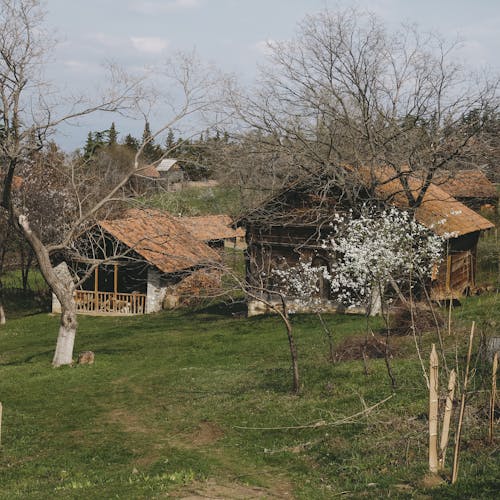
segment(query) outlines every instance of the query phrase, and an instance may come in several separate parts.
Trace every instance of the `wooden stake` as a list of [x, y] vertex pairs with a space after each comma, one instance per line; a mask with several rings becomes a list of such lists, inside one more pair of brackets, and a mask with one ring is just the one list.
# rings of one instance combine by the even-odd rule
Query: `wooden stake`
[[436, 351], [435, 344], [432, 344], [432, 348], [430, 356], [430, 374], [429, 379], [430, 383], [429, 390], [429, 468], [430, 472], [436, 474], [438, 471], [438, 456], [437, 452], [438, 432], [438, 367], [439, 363], [438, 356]]
[[1, 445], [1, 435], [2, 425], [2, 421], [3, 407], [1, 401], [0, 403], [0, 447]]
[[439, 469], [444, 471], [445, 463], [445, 459], [447, 447], [449, 439], [450, 422], [452, 414], [453, 406], [454, 394], [456, 382], [456, 373], [454, 369], [452, 369], [449, 376], [448, 391], [447, 395], [441, 435], [440, 448]]
[[455, 441], [454, 455], [452, 477], [452, 484], [456, 483], [458, 476], [458, 469], [460, 445], [462, 427], [466, 401], [466, 394], [468, 382], [468, 378], [473, 341], [475, 325], [473, 321], [470, 334], [466, 365], [461, 401], [459, 417]]
[[496, 382], [498, 366], [498, 352], [495, 352], [493, 359], [492, 376], [492, 386], [490, 398], [490, 403], [489, 426], [489, 444], [493, 444], [494, 434], [494, 416], [496, 400]]
[[448, 336], [451, 336], [451, 329], [452, 311], [452, 306], [453, 300], [450, 298], [448, 314]]

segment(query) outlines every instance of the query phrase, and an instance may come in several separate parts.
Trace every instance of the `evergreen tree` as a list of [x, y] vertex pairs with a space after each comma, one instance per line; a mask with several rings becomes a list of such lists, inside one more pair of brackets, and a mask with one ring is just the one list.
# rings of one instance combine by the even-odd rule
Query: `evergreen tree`
[[143, 159], [148, 162], [153, 162], [159, 160], [163, 156], [164, 152], [161, 146], [154, 143], [151, 132], [149, 122], [146, 121], [142, 137], [142, 142], [144, 145], [142, 155]]
[[165, 143], [166, 153], [169, 154], [174, 150], [175, 146], [175, 139], [173, 131], [169, 128]]
[[86, 142], [84, 147], [83, 156], [88, 159], [92, 156], [94, 148], [94, 144], [92, 132], [89, 131], [88, 133]]
[[150, 162], [155, 161], [158, 157], [158, 147], [154, 143], [150, 129], [150, 125], [148, 121], [146, 121], [142, 137], [142, 143], [144, 144], [143, 151], [143, 156], [145, 160]]
[[113, 121], [110, 128], [108, 131], [108, 145], [112, 146], [117, 144], [117, 140], [118, 134], [115, 127], [115, 123]]
[[130, 134], [127, 134], [124, 140], [123, 144], [136, 153], [139, 148], [139, 141], [134, 137]]

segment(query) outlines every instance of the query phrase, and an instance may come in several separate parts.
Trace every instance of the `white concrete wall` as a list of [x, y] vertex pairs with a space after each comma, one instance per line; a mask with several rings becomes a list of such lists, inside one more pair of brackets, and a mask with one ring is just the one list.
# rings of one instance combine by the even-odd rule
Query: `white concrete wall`
[[[302, 301], [299, 299], [289, 299], [287, 302], [287, 306], [290, 313], [314, 313], [318, 312], [327, 313], [362, 314], [366, 314], [366, 308], [361, 306], [355, 306], [345, 307], [335, 302], [326, 300], [316, 301]], [[265, 314], [274, 313], [274, 311], [263, 303], [257, 300], [247, 300], [247, 313], [248, 317]], [[277, 301], [273, 301], [273, 305], [280, 307], [281, 303]]]
[[151, 313], [160, 311], [162, 308], [163, 301], [167, 292], [167, 288], [166, 284], [162, 283], [161, 274], [155, 269], [148, 269], [147, 282], [146, 313]]

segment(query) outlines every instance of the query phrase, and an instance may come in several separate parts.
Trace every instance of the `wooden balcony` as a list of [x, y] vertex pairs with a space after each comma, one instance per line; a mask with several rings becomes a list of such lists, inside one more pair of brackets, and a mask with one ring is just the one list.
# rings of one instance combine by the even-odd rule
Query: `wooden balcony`
[[146, 311], [146, 295], [138, 293], [121, 293], [94, 291], [77, 290], [75, 293], [75, 298], [77, 306], [77, 312], [83, 314], [99, 314], [122, 315], [131, 315], [144, 314]]

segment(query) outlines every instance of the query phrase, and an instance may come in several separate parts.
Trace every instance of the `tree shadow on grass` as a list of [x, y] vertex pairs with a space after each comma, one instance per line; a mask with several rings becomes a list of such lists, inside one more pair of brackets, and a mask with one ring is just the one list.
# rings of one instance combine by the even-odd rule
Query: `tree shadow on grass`
[[[245, 303], [241, 302], [228, 303], [222, 302], [218, 302], [201, 308], [194, 311], [198, 314], [207, 314], [217, 316], [222, 316], [228, 318], [236, 318], [245, 317], [247, 309]], [[206, 318], [199, 318], [203, 321], [214, 321], [220, 318], [216, 317], [210, 317]], [[193, 312], [186, 311], [187, 315]]]
[[255, 388], [266, 391], [271, 391], [278, 394], [292, 394], [292, 373], [290, 368], [271, 368], [263, 371], [263, 379]]
[[18, 366], [33, 362], [36, 358], [40, 358], [45, 357], [51, 358], [53, 354], [54, 350], [52, 349], [50, 350], [37, 353], [36, 353], [26, 357], [26, 358], [13, 361], [0, 363], [0, 366]]

